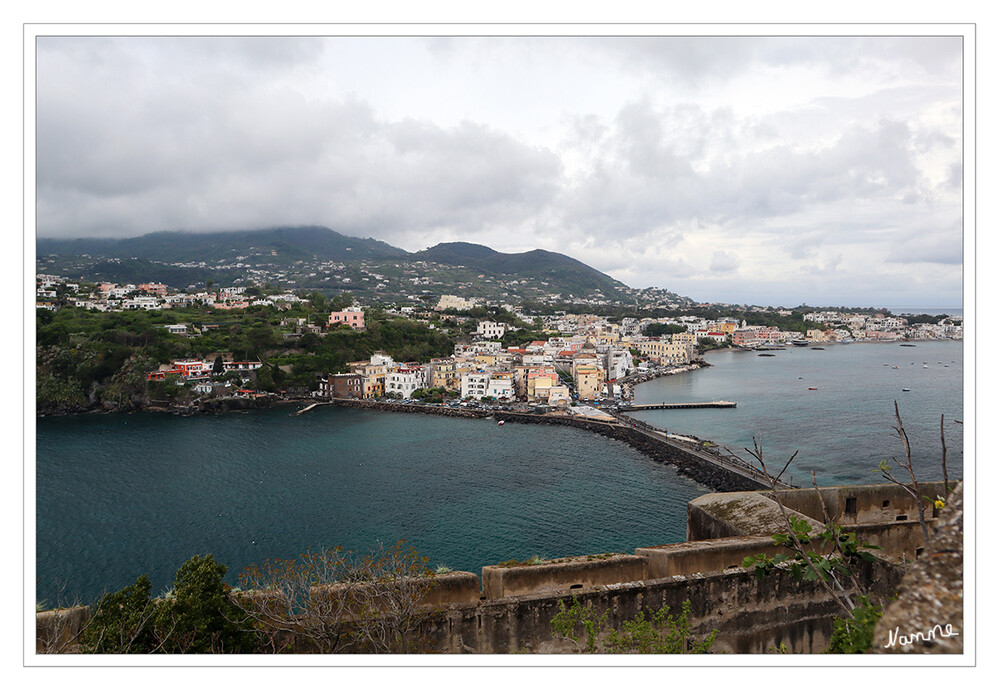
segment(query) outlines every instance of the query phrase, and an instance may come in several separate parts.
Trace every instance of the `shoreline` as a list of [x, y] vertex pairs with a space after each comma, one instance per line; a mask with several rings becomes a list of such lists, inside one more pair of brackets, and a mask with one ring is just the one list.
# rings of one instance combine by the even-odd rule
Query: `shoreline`
[[[167, 407], [156, 405], [130, 406], [124, 409], [118, 405], [107, 407], [96, 404], [91, 408], [59, 409], [39, 413], [36, 408], [36, 418], [145, 413], [160, 413], [178, 416], [194, 416], [208, 414], [218, 415], [227, 412], [269, 408], [275, 406], [318, 402], [322, 404], [328, 400], [309, 396], [293, 397], [284, 397], [274, 394], [266, 394], [258, 398], [241, 398], [231, 397], [197, 400], [187, 404]], [[692, 363], [673, 369], [634, 374], [619, 381], [622, 388], [622, 400], [633, 398], [634, 386], [668, 376], [695, 371], [713, 365], [703, 359], [704, 355], [714, 352], [754, 352], [743, 348], [731, 346], [708, 350]], [[911, 343], [964, 342], [956, 339], [906, 339], [897, 341], [855, 341], [851, 343], [817, 343], [816, 346], [853, 345], [898, 345]], [[401, 408], [416, 407], [439, 407], [431, 404], [418, 405], [385, 402], [386, 405], [398, 404]], [[382, 402], [367, 400], [358, 400], [358, 402]]]

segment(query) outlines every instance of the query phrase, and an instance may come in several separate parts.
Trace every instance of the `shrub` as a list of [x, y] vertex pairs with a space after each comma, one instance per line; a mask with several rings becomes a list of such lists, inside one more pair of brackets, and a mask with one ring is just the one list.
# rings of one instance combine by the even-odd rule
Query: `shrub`
[[209, 555], [193, 557], [183, 564], [176, 574], [170, 595], [156, 600], [151, 597], [151, 584], [148, 575], [139, 576], [135, 584], [104, 596], [95, 604], [90, 620], [81, 636], [81, 652], [114, 654], [135, 653], [248, 653], [258, 650], [257, 635], [251, 630], [246, 617], [229, 597], [229, 586], [222, 581], [227, 566], [217, 562]]
[[858, 596], [858, 602], [850, 617], [840, 617], [833, 622], [834, 630], [830, 640], [830, 647], [827, 653], [857, 654], [866, 652], [873, 647], [874, 629], [878, 621], [883, 615], [883, 611], [870, 603], [868, 596]]
[[669, 615], [669, 606], [664, 607], [647, 616], [645, 611], [640, 611], [631, 619], [623, 622], [620, 629], [608, 628], [609, 610], [598, 618], [592, 609], [585, 607], [574, 597], [572, 607], [566, 608], [564, 602], [559, 602], [560, 611], [552, 620], [552, 632], [557, 636], [578, 643], [581, 635], [585, 635], [586, 641], [582, 651], [590, 653], [642, 653], [665, 654], [690, 653], [702, 654], [710, 651], [718, 631], [714, 630], [701, 640], [697, 640], [691, 633], [689, 618], [691, 607], [690, 601], [684, 601], [679, 614]]

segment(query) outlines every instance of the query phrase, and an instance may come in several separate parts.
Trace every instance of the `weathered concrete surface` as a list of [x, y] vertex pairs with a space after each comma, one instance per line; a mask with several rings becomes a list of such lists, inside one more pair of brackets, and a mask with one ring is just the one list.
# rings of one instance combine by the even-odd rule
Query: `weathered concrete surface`
[[[762, 581], [744, 569], [651, 580], [598, 587], [572, 594], [548, 593], [525, 595], [483, 601], [476, 605], [450, 606], [423, 631], [433, 642], [433, 650], [455, 653], [565, 652], [564, 646], [552, 643], [551, 621], [560, 609], [560, 603], [570, 607], [574, 599], [593, 610], [597, 617], [608, 612], [608, 626], [618, 628], [640, 610], [653, 611], [668, 605], [671, 612], [679, 612], [685, 600], [691, 602], [692, 635], [701, 638], [717, 628], [719, 633], [712, 651], [735, 653], [766, 653], [784, 644], [793, 653], [821, 653], [826, 651], [832, 631], [832, 619], [842, 611], [817, 583], [794, 579], [789, 572], [779, 570]], [[867, 575], [887, 590], [897, 587], [902, 572], [887, 564], [875, 563]]]
[[[868, 485], [821, 487], [817, 491], [813, 488], [780, 491], [780, 497], [785, 506], [825, 523], [823, 504], [830, 519], [844, 526], [863, 524], [883, 524], [891, 522], [918, 521], [918, 509], [915, 500], [900, 486], [889, 483]], [[919, 493], [931, 498], [944, 493], [943, 481], [919, 483]], [[928, 521], [933, 517], [932, 507], [926, 504], [925, 516]], [[852, 511], [847, 511], [849, 501]]]
[[615, 554], [613, 555], [585, 556], [557, 559], [536, 565], [503, 566], [499, 565], [487, 566], [482, 569], [482, 593], [487, 600], [531, 593], [566, 591], [591, 588], [596, 586], [639, 581], [647, 578], [647, 560], [642, 556]]
[[[902, 581], [898, 600], [890, 606], [875, 628], [874, 653], [928, 653], [959, 654], [963, 652], [964, 629], [963, 608], [963, 482], [950, 494], [949, 503], [941, 512], [925, 550]], [[911, 637], [918, 633], [924, 638], [902, 645], [899, 636]], [[944, 636], [948, 624], [956, 635]]]
[[[704, 495], [688, 502], [687, 541], [740, 536], [771, 536], [777, 533], [786, 533], [788, 529], [787, 523], [775, 501], [768, 497], [765, 492], [730, 492]], [[807, 521], [814, 530], [821, 531], [823, 527], [822, 523], [804, 514], [786, 508], [788, 515]]]
[[786, 548], [774, 544], [770, 537], [732, 537], [728, 538], [701, 540], [636, 549], [636, 555], [648, 558], [648, 576], [653, 579], [671, 576], [678, 576], [719, 571], [741, 566], [742, 561], [745, 557], [762, 553], [771, 556], [787, 552]]

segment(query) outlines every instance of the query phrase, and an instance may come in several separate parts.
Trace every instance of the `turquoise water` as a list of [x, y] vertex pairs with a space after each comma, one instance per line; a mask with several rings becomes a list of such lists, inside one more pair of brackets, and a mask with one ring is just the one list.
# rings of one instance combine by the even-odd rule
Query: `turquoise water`
[[106, 589], [118, 589], [148, 571], [156, 592], [167, 588], [177, 567], [192, 554], [210, 552], [230, 567], [231, 581], [244, 567], [272, 558], [291, 558], [310, 547], [339, 545], [360, 551], [403, 539], [436, 564], [478, 572], [482, 566], [506, 560], [621, 551], [685, 539], [686, 502], [708, 490], [641, 455], [627, 445], [581, 430], [415, 415], [326, 407], [295, 417], [288, 408], [190, 418], [151, 414], [38, 419], [37, 597], [54, 604], [61, 583], [67, 585], [63, 598], [91, 601]]
[[963, 371], [962, 342], [953, 341], [918, 342], [916, 347], [901, 347], [896, 343], [860, 343], [825, 346], [824, 350], [794, 347], [770, 353], [775, 357], [760, 357], [757, 352], [718, 351], [705, 356], [712, 366], [695, 372], [657, 379], [636, 388], [635, 399], [638, 403], [728, 400], [738, 403], [736, 409], [662, 410], [635, 413], [636, 417], [674, 432], [691, 434], [720, 443], [748, 460], [753, 436], [762, 436], [767, 465], [784, 464], [796, 449], [799, 453], [789, 470], [798, 484], [810, 484], [812, 469], [821, 485], [879, 482], [879, 475], [873, 472], [882, 458], [904, 456], [901, 443], [892, 433], [896, 400], [912, 449], [917, 478], [941, 479], [940, 417], [943, 413], [949, 476], [960, 477], [963, 459], [963, 422]]
[[[52, 604], [61, 599], [91, 601], [103, 592], [131, 584], [139, 574], [150, 573], [156, 593], [167, 588], [178, 565], [195, 553], [210, 553], [230, 567], [230, 581], [245, 567], [272, 558], [290, 558], [310, 547], [339, 545], [364, 552], [380, 540], [388, 545], [404, 538], [436, 564], [478, 572], [482, 566], [506, 560], [620, 551], [685, 539], [686, 502], [708, 490], [618, 442], [577, 429], [513, 424], [323, 407], [299, 417], [281, 409], [187, 418], [153, 414], [79, 416], [37, 420], [37, 597]], [[650, 411], [637, 415], [670, 430], [712, 439], [739, 451], [762, 431], [768, 458], [783, 461], [796, 449], [801, 451], [791, 470], [800, 484], [813, 468], [822, 484], [873, 482], [879, 458], [902, 452], [891, 435], [893, 400], [897, 398], [912, 441], [921, 478], [939, 477], [939, 414], [945, 414], [950, 475], [961, 476], [962, 446], [961, 343], [941, 342], [906, 348], [885, 344], [830, 345], [824, 352], [792, 347], [767, 359], [752, 353], [719, 352], [708, 355], [713, 367], [644, 384], [636, 390], [638, 402], [735, 400], [737, 409]]]

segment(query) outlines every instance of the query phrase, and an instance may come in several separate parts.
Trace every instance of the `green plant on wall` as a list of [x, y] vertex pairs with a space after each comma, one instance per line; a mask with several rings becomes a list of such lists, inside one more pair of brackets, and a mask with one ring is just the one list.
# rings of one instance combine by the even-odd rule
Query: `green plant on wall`
[[[563, 601], [558, 602], [560, 609], [551, 622], [554, 637], [573, 641], [579, 650], [587, 653], [698, 654], [709, 653], [718, 632], [713, 629], [704, 639], [698, 639], [692, 634], [690, 620], [691, 604], [689, 600], [683, 602], [680, 612], [670, 616], [668, 605], [648, 614], [642, 609], [631, 619], [624, 621], [618, 629], [608, 626], [609, 611], [598, 617], [592, 608], [585, 607], [574, 597], [572, 606], [567, 609]], [[580, 639], [586, 638], [581, 648]]]

